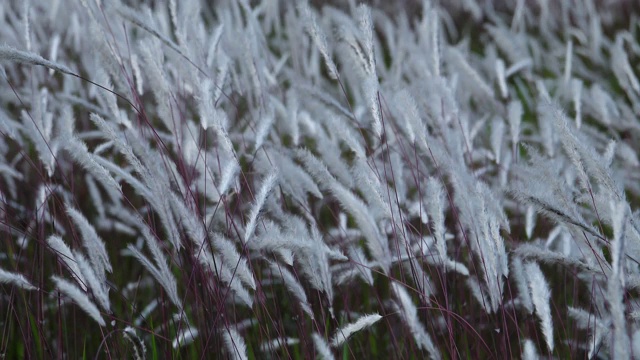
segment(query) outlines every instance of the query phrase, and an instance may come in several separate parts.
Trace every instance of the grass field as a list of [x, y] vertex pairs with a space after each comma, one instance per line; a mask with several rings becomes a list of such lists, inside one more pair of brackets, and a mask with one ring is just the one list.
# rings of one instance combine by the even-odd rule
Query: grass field
[[0, 6], [0, 358], [118, 359], [315, 358], [338, 359], [640, 358], [640, 162], [637, 155], [640, 144], [640, 5], [631, 1], [566, 0], [384, 2], [263, 0], [174, 1], [9, 0]]

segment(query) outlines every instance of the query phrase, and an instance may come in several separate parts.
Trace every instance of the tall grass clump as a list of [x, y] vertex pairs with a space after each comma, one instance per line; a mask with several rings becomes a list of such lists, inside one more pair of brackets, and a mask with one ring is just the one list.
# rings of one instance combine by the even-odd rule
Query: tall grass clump
[[225, 358], [345, 358], [474, 359], [497, 358], [640, 358], [640, 80], [640, 9], [637, 3], [623, 0], [513, 1], [371, 1], [367, 3], [272, 0], [167, 1], [17, 0], [0, 4], [0, 358], [106, 358], [110, 359]]

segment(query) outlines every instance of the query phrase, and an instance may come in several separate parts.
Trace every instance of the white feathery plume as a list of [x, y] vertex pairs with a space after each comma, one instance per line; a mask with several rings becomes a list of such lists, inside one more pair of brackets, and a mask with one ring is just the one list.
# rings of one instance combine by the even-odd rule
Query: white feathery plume
[[[151, 192], [148, 187], [136, 178], [127, 170], [106, 159], [99, 156], [92, 156], [92, 161], [95, 161], [95, 164], [98, 165], [104, 169], [113, 172], [115, 176], [113, 179], [115, 184], [118, 184], [118, 188], [120, 188], [118, 183], [115, 179], [123, 180], [130, 185], [136, 192], [138, 194], [152, 202], [154, 199]], [[120, 203], [118, 201], [114, 203]]]
[[104, 103], [104, 107], [110, 111], [110, 118], [116, 120], [117, 123], [121, 124], [125, 124], [125, 126], [130, 127], [130, 124], [127, 119], [123, 119], [122, 115], [117, 103], [117, 98], [113, 90], [113, 86], [110, 78], [105, 69], [101, 68], [97, 68], [94, 75], [97, 83], [102, 84], [102, 86], [110, 91], [99, 91], [97, 94], [100, 99], [102, 99]]
[[278, 176], [277, 173], [270, 173], [267, 177], [262, 183], [260, 189], [255, 197], [254, 203], [251, 208], [247, 222], [245, 228], [244, 243], [247, 243], [254, 233], [259, 214], [264, 205], [267, 198], [269, 194], [277, 183]]
[[0, 164], [0, 172], [8, 182], [10, 178], [13, 185], [8, 185], [11, 189], [9, 192], [14, 199], [16, 196], [16, 189], [15, 184], [12, 180], [23, 180], [24, 178], [23, 174], [18, 171], [13, 167], [6, 164]]
[[146, 347], [143, 340], [136, 334], [135, 330], [131, 326], [127, 326], [123, 331], [124, 338], [128, 340], [131, 344], [133, 348], [134, 352], [134, 360], [144, 360], [146, 357]]
[[513, 256], [511, 263], [511, 273], [516, 284], [518, 291], [518, 298], [521, 304], [528, 313], [532, 315], [534, 308], [529, 287], [527, 276], [524, 270], [524, 266], [521, 259], [517, 256]]
[[553, 106], [550, 110], [555, 119], [556, 128], [560, 133], [560, 137], [563, 146], [578, 173], [580, 184], [588, 193], [590, 187], [587, 172], [593, 176], [597, 182], [602, 186], [603, 190], [617, 200], [624, 198], [624, 193], [617, 183], [611, 178], [611, 172], [603, 158], [594, 151], [593, 147], [588, 146], [572, 132], [569, 127], [569, 123], [564, 114], [557, 106]]
[[140, 61], [137, 55], [132, 53], [131, 58], [131, 65], [133, 73], [137, 93], [136, 95], [140, 96], [144, 95], [144, 80], [142, 76], [142, 74], [139, 63]]
[[367, 242], [367, 245], [373, 257], [387, 273], [390, 262], [390, 258], [387, 238], [381, 235], [375, 220], [370, 210], [364, 202], [352, 192], [339, 183], [329, 172], [324, 164], [314, 156], [308, 150], [299, 150], [296, 155], [303, 163], [305, 168], [315, 179], [318, 183], [320, 187], [330, 191], [334, 197], [338, 200], [344, 209], [354, 217]]
[[406, 89], [402, 89], [394, 95], [394, 103], [398, 105], [398, 110], [404, 118], [404, 122], [402, 124], [408, 138], [409, 142], [413, 144], [415, 142], [416, 134], [421, 132], [422, 127], [422, 123], [416, 101]]
[[220, 196], [224, 195], [231, 186], [240, 168], [237, 161], [234, 159], [229, 159], [226, 163], [223, 169], [218, 186], [218, 191]]
[[83, 243], [85, 247], [90, 260], [91, 266], [94, 271], [97, 278], [101, 284], [106, 284], [106, 279], [105, 272], [112, 272], [112, 267], [109, 260], [105, 245], [93, 227], [84, 216], [82, 213], [68, 206], [67, 209], [67, 213], [73, 221], [80, 232], [82, 236]]
[[0, 268], [0, 284], [12, 284], [26, 290], [38, 290], [38, 288], [34, 286], [22, 275], [17, 273], [11, 272], [6, 271]]
[[493, 207], [494, 205], [492, 201], [493, 196], [488, 188], [484, 183], [476, 182], [474, 192], [472, 205], [477, 219], [473, 221], [471, 226], [477, 240], [471, 241], [471, 249], [482, 262], [482, 277], [486, 285], [486, 290], [489, 297], [488, 306], [487, 310], [494, 311], [498, 309], [502, 300], [502, 296], [504, 288], [504, 277], [508, 276], [508, 266], [507, 255], [504, 242], [500, 233], [500, 215]]
[[178, 349], [182, 347], [186, 346], [192, 343], [199, 335], [199, 331], [191, 326], [187, 325], [182, 327], [179, 332], [173, 340], [172, 343], [172, 349]]
[[228, 352], [231, 357], [236, 360], [244, 360], [248, 359], [246, 352], [246, 345], [244, 340], [240, 334], [232, 327], [227, 327], [221, 330], [223, 336], [225, 345]]
[[[131, 244], [126, 247], [131, 253], [151, 274], [165, 290], [170, 300], [180, 309], [182, 309], [182, 304], [178, 295], [175, 278], [168, 268], [164, 259], [155, 259], [158, 266], [155, 265], [144, 256], [136, 247]], [[148, 247], [152, 247], [149, 244], [153, 241], [147, 240]]]
[[308, 32], [322, 56], [327, 67], [329, 76], [333, 79], [338, 79], [338, 72], [335, 64], [329, 51], [326, 36], [324, 32], [319, 25], [315, 15], [312, 11], [307, 1], [300, 1], [298, 5], [298, 9], [303, 19], [303, 23], [305, 23]]
[[158, 105], [157, 112], [166, 128], [172, 130], [174, 129], [174, 124], [170, 122], [172, 114], [168, 100], [171, 93], [167, 77], [161, 65], [159, 64], [162, 52], [159, 42], [154, 39], [145, 39], [139, 44], [141, 55], [144, 61], [143, 69], [147, 76], [150, 87]]
[[23, 19], [24, 33], [25, 38], [24, 38], [27, 50], [30, 51], [32, 50], [31, 38], [30, 23], [30, 15], [31, 11], [30, 2], [31, 1], [27, 0], [23, 2], [23, 11], [24, 11], [23, 15]]
[[549, 303], [551, 295], [551, 292], [548, 284], [538, 264], [534, 262], [529, 262], [524, 265], [524, 269], [528, 280], [531, 299], [534, 306], [535, 312], [541, 323], [541, 327], [544, 338], [550, 351], [553, 351], [554, 347], [553, 328], [550, 305]]
[[590, 90], [587, 96], [589, 96], [587, 104], [593, 109], [597, 116], [597, 120], [602, 123], [607, 125], [611, 125], [611, 111], [610, 107], [611, 99], [598, 83], [592, 85]]
[[455, 70], [459, 71], [469, 86], [471, 91], [473, 91], [476, 96], [483, 99], [491, 99], [492, 102], [494, 97], [494, 92], [493, 90], [482, 77], [478, 71], [468, 63], [461, 51], [454, 47], [449, 48], [448, 55], [450, 61]]
[[527, 239], [531, 239], [532, 234], [536, 224], [536, 216], [535, 207], [531, 205], [528, 205], [526, 210], [525, 221], [525, 233], [527, 237]]
[[269, 341], [263, 342], [259, 347], [261, 351], [266, 353], [274, 351], [284, 347], [291, 346], [299, 344], [300, 340], [296, 338], [288, 337], [278, 337]]
[[496, 165], [501, 163], [501, 154], [502, 144], [504, 136], [504, 131], [505, 123], [500, 119], [495, 119], [491, 124], [491, 132], [490, 139], [491, 145], [495, 158]]
[[117, 203], [122, 196], [122, 191], [120, 185], [103, 166], [99, 164], [97, 160], [98, 156], [90, 153], [84, 143], [72, 136], [64, 136], [62, 140], [62, 145], [69, 155], [99, 182], [100, 182], [113, 202]]
[[59, 236], [51, 235], [47, 240], [47, 242], [52, 249], [57, 254], [60, 259], [67, 267], [78, 284], [79, 284], [83, 291], [87, 291], [87, 283], [78, 266], [74, 255], [70, 249]]
[[507, 86], [505, 70], [505, 64], [503, 60], [502, 59], [498, 59], [497, 58], [495, 67], [496, 69], [496, 74], [499, 87], [501, 94], [502, 99], [506, 99], [509, 95]]
[[530, 244], [523, 244], [512, 252], [526, 260], [529, 259], [533, 259], [545, 263], [555, 263], [575, 266], [584, 271], [587, 271], [592, 274], [602, 274], [602, 270], [598, 265], [587, 262], [573, 256], [568, 257], [562, 253], [548, 250], [538, 246]]
[[571, 90], [573, 95], [572, 98], [574, 106], [575, 116], [575, 121], [577, 129], [580, 129], [582, 124], [582, 96], [583, 82], [578, 79], [574, 79], [571, 83]]
[[23, 130], [28, 137], [32, 140], [38, 153], [38, 155], [48, 174], [51, 178], [55, 170], [56, 155], [58, 146], [56, 142], [51, 139], [51, 134], [47, 131], [46, 126], [37, 116], [35, 111], [33, 115], [29, 114], [26, 110], [22, 110], [21, 113], [22, 122], [24, 126]]
[[378, 99], [379, 86], [379, 82], [376, 74], [368, 74], [363, 82], [364, 92], [368, 102], [373, 119], [373, 130], [378, 139], [382, 134], [383, 127], [381, 111]]
[[43, 66], [56, 71], [71, 75], [76, 76], [69, 68], [65, 66], [45, 59], [35, 53], [22, 51], [6, 45], [0, 45], [0, 60], [5, 60], [12, 61], [34, 65], [38, 65]]
[[593, 313], [593, 308], [590, 312], [583, 309], [568, 306], [568, 315], [574, 319], [578, 328], [581, 329], [589, 330], [589, 333], [587, 341], [589, 351], [587, 355], [591, 360], [601, 347], [605, 336], [611, 333], [610, 321], [601, 319], [600, 317]]
[[538, 360], [539, 358], [535, 345], [530, 339], [526, 339], [523, 345], [523, 350], [522, 359], [525, 360]]
[[624, 47], [622, 37], [618, 37], [616, 40], [614, 45], [610, 48], [611, 54], [612, 69], [619, 83], [626, 92], [631, 95], [634, 92], [640, 95], [640, 83], [635, 75]]
[[207, 130], [209, 123], [215, 118], [214, 111], [214, 107], [212, 97], [212, 89], [213, 84], [210, 79], [204, 79], [200, 85], [200, 92], [197, 98], [198, 102], [198, 107], [201, 125], [204, 130]]
[[98, 219], [105, 219], [106, 210], [105, 209], [105, 204], [103, 200], [95, 180], [90, 174], [85, 174], [84, 178], [91, 200], [96, 208], [97, 214]]
[[[420, 50], [421, 56], [420, 63], [428, 72], [429, 76], [440, 77], [441, 56], [439, 38], [439, 24], [441, 19], [438, 7], [433, 5], [433, 1], [422, 1], [421, 15], [419, 22], [416, 26], [416, 32], [418, 43], [429, 51]], [[398, 51], [400, 43], [394, 45]]]
[[134, 153], [133, 148], [128, 144], [125, 141], [120, 135], [118, 135], [112, 125], [108, 123], [99, 115], [95, 113], [90, 113], [90, 119], [101, 131], [102, 136], [106, 139], [112, 141], [118, 149], [127, 160], [141, 176], [144, 181], [148, 184], [154, 183], [148, 179], [148, 171], [139, 159]]
[[374, 41], [373, 30], [373, 23], [371, 17], [371, 11], [369, 7], [365, 4], [359, 4], [357, 8], [357, 12], [359, 13], [359, 27], [364, 39], [364, 45], [367, 57], [367, 61], [369, 69], [368, 70], [369, 73], [375, 73]]
[[[490, 36], [498, 50], [503, 53], [506, 59], [505, 62], [510, 63], [515, 63], [521, 60], [523, 56], [527, 53], [527, 48], [523, 46], [526, 42], [526, 38], [523, 33], [513, 33], [509, 31], [507, 27], [502, 24], [498, 24], [494, 25], [489, 25], [484, 28]], [[486, 54], [487, 58], [495, 57], [495, 55], [490, 55]]]
[[260, 116], [260, 120], [258, 121], [255, 138], [255, 151], [261, 148], [271, 129], [275, 121], [275, 117], [272, 111], [268, 111], [268, 113], [264, 115]]
[[[207, 54], [206, 61], [207, 66], [210, 67], [212, 66], [215, 55], [219, 55], [222, 51], [218, 51], [222, 36], [224, 32], [224, 24], [222, 21], [215, 29], [211, 38]], [[224, 75], [225, 71], [222, 71], [220, 73]]]
[[[18, 130], [24, 131], [22, 124], [12, 119], [0, 108], [0, 131], [2, 131], [4, 135], [11, 139], [15, 140], [17, 137]], [[6, 74], [2, 72], [4, 72], [4, 68], [0, 65], [0, 75], [4, 78], [6, 78]]]
[[[329, 267], [329, 256], [333, 253], [337, 253], [331, 251], [325, 243], [321, 234], [316, 226], [312, 225], [309, 234], [310, 242], [309, 246], [304, 249], [304, 251], [297, 254], [303, 254], [304, 258], [300, 261], [306, 265], [303, 267], [310, 277], [318, 290], [324, 291], [330, 303], [329, 310], [333, 318], [333, 306], [332, 308], [333, 299], [332, 274]], [[347, 260], [343, 255], [339, 260]]]
[[366, 158], [356, 155], [351, 168], [351, 172], [354, 179], [354, 184], [358, 190], [362, 193], [371, 214], [377, 222], [382, 219], [392, 220], [395, 216], [396, 220], [400, 218], [397, 207], [393, 206], [394, 203], [389, 204], [385, 197], [385, 189], [377, 174], [373, 171], [369, 162]]
[[122, 5], [117, 7], [115, 10], [121, 17], [129, 21], [143, 29], [151, 34], [156, 38], [162, 41], [166, 45], [178, 53], [182, 55], [179, 47], [170, 39], [164, 35], [156, 29], [151, 25], [147, 23], [147, 19], [140, 15], [139, 12], [126, 6]]
[[636, 356], [633, 358], [637, 358], [640, 353], [640, 329], [636, 329], [633, 334], [632, 341], [632, 353]]
[[628, 359], [631, 357], [630, 350], [630, 340], [627, 331], [627, 326], [625, 306], [624, 302], [625, 274], [624, 264], [625, 256], [625, 235], [628, 221], [627, 212], [628, 204], [622, 201], [617, 203], [611, 202], [611, 212], [613, 232], [613, 241], [611, 241], [611, 275], [608, 280], [608, 292], [607, 296], [611, 314], [611, 319], [613, 327], [613, 343], [612, 356], [617, 359]]
[[110, 303], [108, 295], [108, 287], [105, 282], [101, 282], [97, 277], [91, 265], [80, 252], [73, 252], [74, 258], [81, 273], [86, 282], [87, 287], [91, 290], [100, 307], [105, 311], [110, 312]]
[[554, 107], [546, 110], [554, 112], [550, 115], [555, 117], [556, 130], [558, 131], [564, 148], [568, 157], [573, 164], [578, 176], [579, 184], [585, 192], [588, 192], [590, 187], [590, 181], [582, 159], [576, 145], [577, 140], [570, 131], [564, 115], [557, 108]]
[[371, 286], [373, 286], [374, 282], [373, 275], [371, 270], [372, 264], [368, 262], [364, 253], [363, 249], [359, 247], [352, 246], [347, 250], [348, 254], [349, 260], [355, 264], [355, 270], [365, 282]]
[[200, 263], [208, 267], [214, 274], [218, 276], [221, 281], [227, 283], [235, 296], [245, 305], [252, 308], [253, 301], [253, 297], [246, 288], [242, 286], [242, 282], [238, 278], [234, 269], [225, 264], [218, 258], [211, 254], [207, 249], [197, 252], [198, 259]]
[[255, 290], [257, 287], [256, 281], [252, 272], [246, 261], [238, 252], [234, 243], [230, 240], [220, 234], [210, 233], [211, 244], [221, 256], [224, 262], [230, 269], [234, 269], [236, 276], [244, 283], [252, 289]]
[[538, 120], [539, 134], [546, 153], [549, 157], [555, 157], [556, 151], [557, 133], [554, 131], [551, 118], [548, 114], [544, 113], [545, 109], [545, 105], [544, 105], [547, 100], [542, 100], [538, 102], [537, 111], [541, 115]]
[[316, 350], [320, 359], [327, 360], [333, 360], [335, 359], [329, 345], [324, 338], [317, 333], [313, 332], [312, 336]]
[[519, 141], [523, 111], [522, 102], [515, 100], [509, 103], [508, 108], [508, 120], [510, 128], [510, 132], [512, 145], [512, 150], [515, 156], [517, 156], [517, 146]]
[[[435, 261], [439, 265], [444, 266], [444, 269], [456, 271], [464, 275], [468, 275], [468, 270], [465, 266], [450, 259], [447, 253], [445, 219], [444, 215], [446, 210], [445, 193], [441, 183], [438, 179], [431, 177], [427, 181], [427, 211], [430, 219], [435, 241], [435, 247], [438, 257]], [[422, 248], [421, 252], [426, 255], [426, 248]]]
[[570, 83], [572, 67], [573, 47], [573, 40], [568, 40], [566, 48], [565, 62], [564, 79], [564, 83], [567, 87]]
[[475, 277], [468, 277], [465, 282], [467, 286], [471, 291], [471, 294], [489, 315], [494, 311], [492, 302], [488, 300], [488, 295], [483, 291], [477, 278]]
[[[326, 167], [339, 183], [348, 188], [352, 188], [354, 185], [354, 179], [338, 148], [336, 150], [335, 141], [322, 136], [319, 141], [319, 145], [323, 150], [321, 154], [322, 160], [321, 164], [326, 164]], [[320, 178], [316, 178], [313, 171], [307, 170], [307, 172], [313, 177], [320, 188], [326, 188], [326, 185], [322, 183]], [[349, 147], [354, 145], [349, 141], [344, 140], [345, 143], [350, 142]], [[359, 150], [356, 150], [352, 147], [351, 149], [357, 154]]]
[[[376, 69], [376, 65], [374, 53], [373, 26], [370, 8], [364, 4], [360, 4], [357, 9], [359, 20], [359, 26], [364, 42], [364, 48], [366, 55], [366, 59], [362, 59], [365, 65], [365, 78], [363, 82], [365, 95], [369, 103], [370, 110], [373, 117], [373, 129], [376, 136], [380, 137], [382, 133], [382, 115], [378, 99], [379, 83]], [[361, 53], [356, 54], [361, 56]]]
[[98, 308], [89, 298], [85, 293], [76, 286], [68, 281], [52, 275], [51, 279], [56, 283], [56, 288], [62, 293], [70, 298], [92, 318], [101, 326], [106, 326], [106, 324], [100, 313]]
[[606, 168], [610, 168], [613, 162], [616, 152], [618, 143], [614, 140], [610, 140], [607, 144], [607, 148], [606, 146], [604, 153], [603, 152], [602, 157], [604, 161], [604, 167]]
[[370, 327], [383, 317], [378, 314], [371, 314], [362, 316], [355, 322], [349, 324], [337, 330], [331, 342], [332, 347], [337, 347], [344, 343], [352, 334], [366, 328]]
[[314, 317], [313, 312], [308, 302], [306, 294], [303, 287], [292, 273], [283, 266], [279, 265], [275, 263], [269, 263], [270, 267], [273, 273], [279, 275], [283, 279], [284, 283], [287, 288], [297, 299], [301, 307], [310, 317], [312, 320]]
[[265, 150], [263, 156], [261, 151], [258, 156], [260, 161], [257, 162], [257, 168], [266, 174], [275, 167], [280, 177], [279, 182], [283, 192], [291, 196], [302, 205], [307, 201], [307, 194], [311, 194], [318, 199], [322, 199], [323, 195], [312, 177], [300, 166], [294, 162], [287, 152], [282, 152]]
[[397, 304], [401, 316], [405, 323], [409, 328], [418, 346], [422, 349], [427, 351], [432, 360], [436, 360], [441, 358], [441, 356], [430, 337], [426, 332], [422, 324], [419, 322], [417, 309], [413, 303], [409, 295], [403, 286], [393, 281], [392, 285], [392, 289], [397, 299], [398, 299]]
[[529, 68], [533, 66], [533, 62], [532, 59], [528, 58], [527, 59], [523, 59], [515, 63], [505, 70], [505, 75], [507, 79], [522, 70]]
[[[201, 219], [188, 209], [181, 197], [171, 193], [170, 199], [172, 207], [181, 221], [186, 233], [196, 246], [194, 248], [194, 254], [200, 263], [208, 268], [222, 281], [228, 284], [234, 292], [246, 305], [251, 306], [252, 302], [252, 298], [248, 291], [242, 285], [242, 281], [236, 272], [235, 268], [240, 263], [229, 264], [210, 252], [210, 248], [206, 241], [208, 238], [207, 232]], [[233, 255], [227, 254], [228, 258], [238, 258]], [[216, 245], [214, 242], [213, 247], [220, 246], [220, 242]], [[248, 273], [247, 277], [253, 276]]]
[[640, 166], [640, 161], [637, 154], [635, 149], [625, 142], [618, 142], [617, 145], [617, 150], [616, 155], [620, 157], [627, 165], [632, 167], [636, 167]]

